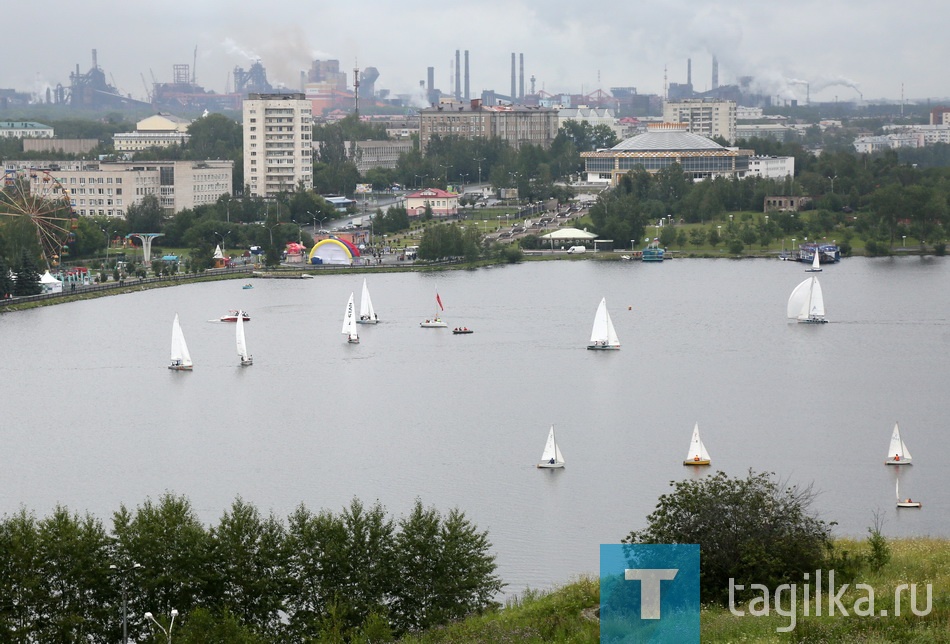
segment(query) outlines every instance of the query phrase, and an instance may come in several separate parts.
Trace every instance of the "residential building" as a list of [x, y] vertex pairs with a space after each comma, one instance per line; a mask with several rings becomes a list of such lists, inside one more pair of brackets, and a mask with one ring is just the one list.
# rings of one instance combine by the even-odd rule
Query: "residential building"
[[167, 147], [186, 144], [190, 138], [188, 131], [191, 121], [171, 114], [161, 112], [137, 122], [136, 131], [129, 133], [116, 133], [113, 137], [114, 148], [118, 152], [136, 152], [155, 147]]
[[435, 188], [426, 188], [407, 195], [405, 203], [407, 214], [411, 217], [417, 217], [424, 214], [428, 204], [434, 217], [446, 217], [458, 215], [458, 194]]
[[299, 187], [306, 189], [312, 188], [312, 105], [302, 93], [287, 94], [250, 94], [243, 104], [244, 177], [251, 196], [270, 198], [282, 192], [294, 191]]
[[646, 132], [625, 140], [610, 149], [581, 153], [588, 182], [616, 185], [620, 177], [639, 167], [652, 174], [678, 163], [689, 178], [695, 181], [721, 176], [742, 178], [747, 174], [752, 151], [721, 146], [707, 137], [689, 132], [686, 124], [676, 123], [649, 124]]
[[347, 141], [345, 145], [347, 157], [354, 161], [360, 173], [364, 175], [366, 171], [375, 168], [396, 168], [400, 156], [408, 153], [415, 149], [415, 143], [410, 140], [367, 140], [355, 142]]
[[88, 154], [97, 147], [100, 143], [98, 139], [64, 139], [53, 137], [55, 138], [28, 138], [22, 139], [23, 152], [54, 152], [78, 155]]
[[525, 144], [536, 145], [547, 149], [553, 141], [558, 131], [558, 110], [539, 107], [515, 105], [485, 106], [480, 99], [474, 99], [467, 103], [446, 102], [420, 111], [420, 144], [424, 153], [430, 139], [434, 136], [447, 137], [453, 136], [468, 139], [498, 137], [516, 149]]
[[748, 171], [746, 176], [758, 176], [764, 178], [775, 178], [794, 177], [795, 171], [795, 157], [756, 156], [750, 156], [748, 163]]
[[5, 138], [51, 138], [55, 135], [53, 128], [36, 122], [22, 121], [0, 121], [0, 137]]
[[711, 138], [720, 137], [732, 144], [736, 139], [736, 115], [737, 107], [735, 101], [712, 99], [688, 99], [681, 101], [664, 103], [663, 114], [664, 121], [670, 123], [683, 123], [687, 125], [689, 132]]
[[[215, 203], [222, 195], [231, 193], [233, 161], [227, 160], [192, 161], [106, 162], [76, 160], [49, 163], [47, 169], [69, 194], [72, 208], [80, 216], [100, 215], [114, 217], [124, 217], [129, 206], [140, 204], [146, 195], [155, 195], [169, 216], [182, 210]], [[3, 170], [18, 170], [37, 166], [37, 161], [3, 161]]]

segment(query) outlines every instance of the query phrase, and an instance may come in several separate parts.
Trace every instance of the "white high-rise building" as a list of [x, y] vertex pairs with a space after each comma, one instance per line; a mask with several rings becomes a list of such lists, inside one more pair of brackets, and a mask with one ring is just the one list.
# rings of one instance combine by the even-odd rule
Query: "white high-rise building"
[[286, 94], [250, 94], [243, 104], [244, 180], [251, 196], [272, 197], [282, 192], [291, 192], [301, 186], [305, 189], [312, 189], [312, 129], [311, 102], [301, 93]]
[[663, 117], [665, 122], [687, 124], [689, 132], [711, 138], [719, 136], [731, 144], [736, 140], [736, 117], [737, 107], [735, 102], [726, 100], [702, 99], [687, 99], [682, 101], [664, 102]]

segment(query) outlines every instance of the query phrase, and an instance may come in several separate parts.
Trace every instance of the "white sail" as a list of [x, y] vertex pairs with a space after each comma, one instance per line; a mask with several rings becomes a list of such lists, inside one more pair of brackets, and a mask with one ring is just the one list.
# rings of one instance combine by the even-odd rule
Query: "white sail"
[[366, 279], [364, 278], [361, 295], [359, 317], [359, 321], [363, 323], [373, 323], [377, 322], [377, 317], [372, 302], [368, 288]]
[[895, 423], [888, 450], [887, 459], [888, 463], [896, 464], [900, 463], [909, 464], [912, 462], [912, 457], [901, 436], [898, 423]]
[[354, 343], [359, 341], [356, 323], [355, 310], [354, 302], [355, 298], [354, 293], [351, 292], [347, 304], [344, 315], [342, 333], [347, 335], [348, 342]]
[[252, 359], [247, 350], [244, 326], [243, 316], [238, 316], [236, 320], [236, 343], [237, 353], [240, 358], [242, 365], [248, 365], [252, 364]]
[[563, 467], [564, 460], [555, 437], [554, 426], [552, 425], [550, 429], [538, 467]]
[[589, 348], [620, 348], [620, 343], [618, 337], [606, 306], [606, 300], [604, 297], [600, 303], [596, 312], [591, 334]]
[[822, 290], [817, 278], [813, 276], [803, 280], [792, 292], [787, 303], [787, 317], [803, 321], [823, 321], [825, 313]]
[[187, 369], [192, 369], [193, 363], [181, 328], [178, 314], [176, 313], [173, 323], [171, 347], [170, 353], [171, 363], [170, 368]]
[[709, 462], [711, 459], [700, 437], [698, 426], [696, 422], [692, 435], [688, 453], [685, 462]]
[[816, 247], [813, 257], [812, 265], [808, 272], [818, 272], [822, 271], [820, 264], [820, 250]]

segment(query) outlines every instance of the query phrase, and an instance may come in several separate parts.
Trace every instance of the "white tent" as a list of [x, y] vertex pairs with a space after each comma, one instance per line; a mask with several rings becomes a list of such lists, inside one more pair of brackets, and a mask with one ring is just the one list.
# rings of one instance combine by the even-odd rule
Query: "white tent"
[[550, 233], [541, 236], [541, 239], [554, 240], [588, 240], [596, 238], [599, 235], [575, 228], [569, 227], [567, 228], [560, 228], [555, 230]]
[[221, 249], [220, 245], [216, 245], [215, 251], [213, 257], [215, 259], [225, 259], [225, 258]]
[[62, 292], [63, 288], [62, 282], [50, 274], [49, 270], [46, 270], [40, 278], [40, 283], [44, 293], [49, 293]]

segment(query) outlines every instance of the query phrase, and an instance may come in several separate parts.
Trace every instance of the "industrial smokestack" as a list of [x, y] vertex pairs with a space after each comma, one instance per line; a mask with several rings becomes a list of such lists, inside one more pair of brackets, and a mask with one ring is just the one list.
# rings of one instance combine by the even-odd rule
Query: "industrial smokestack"
[[691, 71], [691, 58], [688, 58], [687, 63], [687, 85], [690, 89], [692, 88]]
[[713, 55], [712, 62], [712, 89], [714, 90], [718, 88], [719, 84], [719, 69], [717, 57]]
[[426, 87], [428, 92], [432, 92], [434, 88], [434, 67], [427, 67], [427, 83]]
[[519, 98], [523, 104], [523, 101], [525, 92], [524, 91], [525, 87], [524, 78], [524, 55], [522, 52], [519, 56]]
[[465, 101], [469, 101], [471, 97], [470, 96], [469, 67], [469, 51], [465, 49], [464, 54], [464, 97]]
[[516, 96], [516, 54], [513, 52], [511, 55], [511, 88], [510, 95], [511, 101], [513, 104]]
[[461, 73], [460, 50], [455, 50], [455, 89], [454, 96], [456, 101], [461, 101]]

